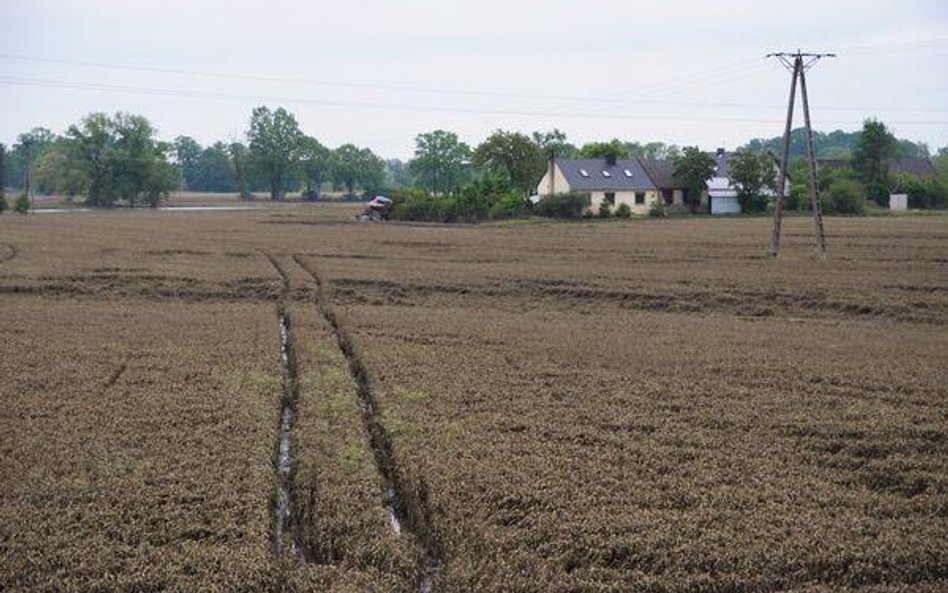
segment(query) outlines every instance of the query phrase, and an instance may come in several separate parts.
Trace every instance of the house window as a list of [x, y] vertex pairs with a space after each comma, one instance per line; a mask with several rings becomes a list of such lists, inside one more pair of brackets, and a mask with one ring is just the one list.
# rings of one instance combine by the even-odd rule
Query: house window
[[610, 206], [614, 206], [615, 204], [615, 193], [613, 192], [606, 192], [605, 195], [605, 200]]
[[580, 169], [579, 171], [581, 176], [585, 178], [589, 177], [588, 171], [584, 169]]
[[645, 192], [636, 192], [635, 195], [635, 204], [638, 205], [643, 205], [645, 202]]
[[605, 170], [603, 170], [602, 173], [603, 176], [607, 178], [611, 177], [611, 173], [609, 171]]
[[633, 176], [633, 175], [632, 171], [628, 169], [624, 169], [624, 173], [627, 178], [632, 178]]

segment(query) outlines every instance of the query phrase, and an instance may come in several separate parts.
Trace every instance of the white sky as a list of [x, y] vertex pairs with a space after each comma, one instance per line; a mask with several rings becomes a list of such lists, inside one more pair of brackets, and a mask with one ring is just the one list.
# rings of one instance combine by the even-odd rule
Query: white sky
[[637, 2], [594, 0], [343, 0], [339, 1], [237, 0], [0, 0], [0, 142], [12, 144], [17, 134], [39, 125], [60, 133], [91, 111], [125, 111], [147, 116], [165, 140], [188, 134], [202, 143], [242, 138], [253, 106], [283, 106], [296, 115], [304, 131], [332, 147], [347, 142], [369, 147], [384, 157], [410, 158], [416, 133], [440, 128], [454, 131], [473, 146], [497, 128], [527, 132], [561, 128], [574, 144], [613, 138], [732, 148], [752, 138], [782, 134], [790, 74], [763, 54], [773, 51], [836, 51], [840, 57], [821, 61], [806, 77], [815, 129], [858, 129], [864, 117], [880, 117], [898, 136], [928, 143], [933, 150], [948, 143], [948, 1], [742, 0]]

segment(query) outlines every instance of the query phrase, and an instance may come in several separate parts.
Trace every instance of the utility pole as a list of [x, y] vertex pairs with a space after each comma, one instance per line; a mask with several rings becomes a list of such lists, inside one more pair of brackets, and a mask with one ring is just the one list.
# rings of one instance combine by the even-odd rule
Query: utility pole
[[783, 141], [782, 159], [780, 165], [780, 176], [778, 181], [777, 196], [774, 211], [770, 254], [775, 257], [779, 254], [783, 204], [785, 200], [785, 181], [789, 164], [790, 139], [796, 90], [797, 78], [800, 82], [804, 112], [805, 130], [809, 171], [809, 184], [817, 244], [817, 253], [820, 258], [825, 257], [825, 236], [823, 227], [821, 205], [818, 191], [815, 152], [812, 139], [812, 131], [805, 77], [805, 72], [823, 57], [836, 57], [835, 54], [804, 53], [799, 50], [795, 53], [768, 53], [767, 58], [776, 57], [792, 74], [789, 102]]
[[33, 141], [31, 137], [23, 142], [26, 149], [27, 157], [27, 165], [24, 176], [24, 186], [26, 194], [31, 210], [34, 209], [33, 199], [32, 178], [32, 151]]

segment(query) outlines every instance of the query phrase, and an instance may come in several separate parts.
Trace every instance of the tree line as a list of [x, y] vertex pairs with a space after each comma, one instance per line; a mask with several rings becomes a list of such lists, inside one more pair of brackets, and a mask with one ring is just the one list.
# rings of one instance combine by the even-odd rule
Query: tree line
[[[39, 127], [19, 136], [11, 151], [0, 145], [0, 187], [23, 188], [28, 161], [32, 163], [32, 186], [37, 193], [83, 196], [88, 206], [155, 205], [172, 190], [234, 192], [249, 199], [255, 191], [265, 191], [276, 201], [293, 191], [308, 199], [320, 199], [328, 187], [351, 196], [384, 193], [394, 198], [401, 216], [437, 220], [465, 220], [522, 215], [534, 206], [524, 198], [533, 193], [551, 158], [628, 158], [665, 159], [673, 161], [676, 173], [690, 189], [694, 209], [707, 180], [714, 175], [714, 159], [698, 149], [660, 142], [600, 141], [575, 146], [560, 129], [525, 133], [497, 130], [476, 146], [467, 145], [455, 133], [441, 129], [417, 134], [411, 160], [383, 159], [369, 149], [349, 143], [331, 149], [302, 131], [294, 115], [282, 108], [273, 109], [263, 106], [253, 109], [243, 141], [217, 142], [205, 147], [189, 136], [179, 136], [172, 142], [161, 142], [148, 120], [138, 115], [92, 113], [60, 135]], [[895, 138], [880, 121], [867, 120], [860, 132], [815, 133], [817, 150], [851, 159], [852, 167], [845, 171], [821, 169], [820, 186], [832, 199], [824, 205], [829, 212], [857, 212], [863, 208], [855, 193], [884, 204], [893, 185], [884, 164], [887, 158], [929, 154], [926, 146]], [[732, 180], [745, 213], [768, 208], [768, 191], [776, 190], [775, 139], [754, 139], [738, 150], [731, 167]], [[912, 207], [944, 207], [948, 167], [948, 146], [933, 159], [942, 179], [903, 181]], [[788, 206], [807, 209], [805, 161], [796, 155], [790, 163], [791, 189]], [[793, 130], [791, 148], [802, 141], [803, 130]], [[563, 210], [576, 211], [575, 203]]]

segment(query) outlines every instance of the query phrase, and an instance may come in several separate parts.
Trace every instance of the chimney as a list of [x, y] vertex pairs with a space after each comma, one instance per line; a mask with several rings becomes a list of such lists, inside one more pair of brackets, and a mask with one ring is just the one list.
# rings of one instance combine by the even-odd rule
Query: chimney
[[718, 157], [720, 157], [724, 156], [725, 152], [725, 148], [723, 147], [718, 147], [716, 153]]
[[610, 154], [606, 156], [606, 162], [607, 166], [615, 166], [616, 164], [616, 157], [614, 154]]

